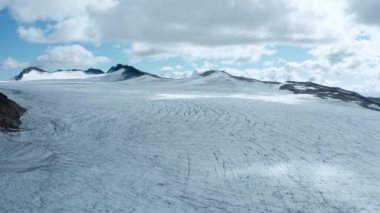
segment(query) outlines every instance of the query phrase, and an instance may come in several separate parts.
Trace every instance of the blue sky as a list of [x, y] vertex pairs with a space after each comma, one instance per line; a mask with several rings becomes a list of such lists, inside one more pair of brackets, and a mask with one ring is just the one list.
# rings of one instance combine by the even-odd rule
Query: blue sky
[[375, 95], [380, 94], [380, 16], [371, 9], [380, 7], [380, 3], [371, 0], [360, 4], [355, 0], [320, 1], [304, 0], [256, 0], [220, 0], [206, 3], [200, 0], [189, 1], [159, 0], [153, 2], [146, 0], [84, 0], [80, 1], [68, 0], [64, 2], [56, 0], [47, 2], [42, 0], [0, 0], [0, 80], [8, 80], [27, 66], [36, 66], [52, 71], [58, 69], [95, 67], [105, 70], [118, 63], [129, 64], [143, 70], [168, 77], [180, 78], [211, 69], [221, 69], [237, 75], [265, 80], [284, 81], [290, 80], [314, 82], [354, 90], [364, 94]]

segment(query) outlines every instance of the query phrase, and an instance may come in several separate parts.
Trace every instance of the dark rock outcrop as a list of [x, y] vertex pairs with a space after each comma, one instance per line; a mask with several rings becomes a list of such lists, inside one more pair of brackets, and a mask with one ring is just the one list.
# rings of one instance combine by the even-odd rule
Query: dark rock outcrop
[[222, 73], [228, 76], [233, 76], [228, 73], [224, 71], [218, 70], [209, 70], [207, 71], [206, 71], [202, 73], [199, 74], [200, 76], [205, 77], [213, 75], [213, 74]]
[[346, 90], [336, 87], [331, 87], [325, 86], [310, 82], [299, 82], [289, 81], [280, 87], [280, 90], [287, 90], [292, 92], [295, 94], [308, 94], [316, 96], [324, 99], [328, 98], [340, 100], [346, 102], [353, 102], [358, 104], [363, 107], [373, 110], [380, 111], [380, 100], [375, 98], [368, 98], [361, 95], [355, 92], [350, 91]]
[[41, 73], [48, 72], [44, 70], [36, 67], [30, 67], [28, 68], [27, 68], [23, 70], [22, 71], [20, 74], [14, 77], [15, 80], [18, 81], [22, 79], [24, 75], [30, 73], [32, 71], [36, 71]]
[[[310, 82], [301, 82], [289, 81], [278, 88], [281, 90], [287, 90], [292, 92], [295, 94], [306, 94], [313, 95], [320, 98], [324, 99], [329, 98], [339, 100], [346, 102], [352, 102], [357, 104], [365, 108], [373, 110], [380, 111], [380, 98], [375, 98], [365, 97], [355, 92], [350, 91], [346, 90], [336, 87], [331, 87], [325, 86]], [[255, 79], [246, 78], [232, 75], [224, 71], [214, 70], [209, 70], [198, 75], [206, 77], [219, 73], [223, 73], [226, 77], [238, 80], [243, 81], [254, 83], [260, 83], [276, 85], [280, 85], [282, 83], [270, 81], [262, 81]]]
[[111, 73], [122, 70], [123, 69], [124, 71], [122, 72], [123, 80], [129, 79], [131, 78], [135, 78], [143, 76], [150, 76], [156, 78], [160, 78], [159, 76], [145, 72], [142, 71], [135, 68], [136, 67], [126, 65], [118, 64], [116, 65], [118, 66], [114, 66], [109, 69], [107, 73]]
[[56, 72], [69, 71], [71, 72], [82, 71], [84, 70], [76, 69], [60, 69], [55, 71]]
[[100, 74], [104, 74], [104, 72], [102, 70], [93, 68], [90, 68], [86, 70], [76, 69], [60, 69], [54, 72], [70, 71], [68, 72], [84, 72], [86, 74], [93, 75]]
[[87, 74], [93, 75], [100, 74], [104, 74], [104, 72], [102, 70], [98, 69], [91, 68], [89, 69], [85, 71], [83, 71]]
[[377, 98], [369, 97], [367, 98], [374, 102], [378, 103], [380, 106], [380, 98]]
[[1, 93], [0, 94], [0, 131], [13, 131], [18, 129], [21, 123], [20, 119], [22, 115], [26, 112], [26, 109], [25, 109], [13, 101], [9, 99], [8, 98], [8, 97]]

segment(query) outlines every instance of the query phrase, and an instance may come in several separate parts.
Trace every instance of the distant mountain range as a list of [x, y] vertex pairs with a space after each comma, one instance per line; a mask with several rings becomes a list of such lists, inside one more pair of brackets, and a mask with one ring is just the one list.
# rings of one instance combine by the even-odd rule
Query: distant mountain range
[[[269, 81], [264, 81], [232, 75], [224, 71], [216, 70], [210, 70], [197, 75], [205, 78], [210, 77], [216, 74], [223, 74], [226, 80], [231, 79], [252, 83], [260, 83], [274, 85], [278, 85], [280, 90], [286, 90], [296, 94], [309, 94], [324, 99], [334, 99], [346, 102], [352, 102], [369, 109], [373, 110], [380, 111], [380, 98], [365, 97], [355, 92], [335, 87], [330, 87], [310, 82], [301, 82], [289, 81], [284, 83]], [[18, 75], [13, 78], [17, 81], [23, 80], [25, 76], [32, 73], [40, 75], [49, 74], [55, 74], [63, 72], [68, 73], [75, 72], [90, 76], [102, 75], [106, 77], [113, 77], [111, 78], [107, 78], [113, 81], [120, 81], [147, 76], [154, 78], [162, 78], [162, 77], [146, 72], [140, 70], [132, 66], [117, 64], [116, 66], [112, 66], [107, 72], [97, 69], [92, 68], [85, 70], [76, 69], [64, 70], [58, 70], [53, 72], [49, 72], [36, 67], [30, 67], [25, 69]]]
[[93, 75], [100, 74], [104, 74], [104, 72], [102, 70], [98, 69], [90, 68], [86, 70], [75, 69], [63, 70], [61, 69], [53, 72], [49, 72], [39, 68], [35, 67], [30, 67], [25, 69], [20, 73], [20, 74], [14, 77], [14, 80], [18, 81], [23, 79], [24, 76], [32, 72], [33, 72], [41, 74], [47, 73], [46, 74], [50, 73], [69, 72], [83, 72], [84, 74]]

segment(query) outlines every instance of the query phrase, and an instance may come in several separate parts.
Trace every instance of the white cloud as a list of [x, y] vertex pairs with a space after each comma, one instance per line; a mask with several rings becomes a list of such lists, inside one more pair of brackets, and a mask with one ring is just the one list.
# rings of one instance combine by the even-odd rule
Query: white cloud
[[261, 69], [248, 69], [240, 70], [229, 67], [221, 69], [227, 70], [231, 74], [264, 80], [285, 82], [289, 80], [298, 81], [310, 81], [331, 86], [335, 86], [368, 94], [380, 95], [380, 55], [378, 51], [380, 48], [380, 43], [376, 40], [380, 37], [373, 34], [367, 39], [353, 39], [349, 42], [341, 42], [331, 45], [320, 45], [311, 49], [310, 53], [313, 58], [299, 62], [286, 61], [282, 59], [277, 63], [274, 61], [270, 63], [264, 63], [269, 65]]
[[167, 72], [174, 71], [179, 71], [183, 69], [183, 68], [182, 66], [178, 64], [179, 65], [171, 66], [165, 66], [161, 68], [161, 71]]
[[165, 78], [180, 79], [192, 77], [192, 76], [196, 74], [195, 73], [194, 71], [161, 71], [160, 77], [161, 76]]
[[[283, 0], [211, 0], [207, 1], [199, 0], [188, 1], [168, 0], [157, 0], [153, 2], [149, 0], [125, 0], [121, 1], [113, 0], [84, 0], [80, 1], [74, 0], [63, 1], [59, 0], [52, 0], [47, 2], [43, 0], [0, 0], [6, 5], [17, 20], [22, 23], [33, 23], [38, 20], [44, 20], [52, 21], [49, 25], [39, 30], [44, 32], [44, 38], [37, 41], [55, 42], [76, 41], [116, 41], [139, 42], [157, 44], [186, 43], [203, 46], [228, 45], [240, 45], [279, 42], [316, 43], [324, 42], [339, 38], [346, 32], [342, 24], [346, 18], [345, 14], [346, 2], [342, 0], [331, 1], [325, 0], [316, 1], [312, 0], [295, 0], [291, 1]], [[34, 26], [23, 26], [24, 30]]]
[[273, 49], [266, 47], [262, 45], [239, 45], [217, 46], [202, 46], [187, 44], [176, 44], [168, 45], [160, 44], [138, 43], [134, 43], [131, 48], [126, 50], [132, 59], [135, 58], [148, 57], [153, 58], [158, 60], [163, 59], [172, 58], [180, 56], [186, 60], [190, 61], [203, 60], [202, 59], [223, 61], [223, 63], [257, 62], [263, 55], [270, 55], [274, 53]]
[[21, 38], [22, 38], [27, 41], [41, 43], [47, 43], [47, 39], [45, 37], [44, 31], [41, 29], [33, 27], [26, 28], [21, 26], [21, 27], [18, 28], [18, 31], [17, 31]]
[[80, 45], [67, 45], [65, 46], [56, 46], [47, 50], [45, 54], [38, 57], [35, 62], [39, 66], [43, 67], [66, 68], [86, 68], [94, 66], [101, 64], [107, 63], [111, 60], [109, 58], [102, 56], [96, 56], [91, 52]]
[[355, 0], [348, 0], [350, 7], [349, 6], [350, 11], [354, 14], [358, 21], [363, 23], [380, 26], [380, 15], [378, 11], [380, 7], [380, 1], [376, 0], [367, 0], [363, 1]]
[[31, 42], [40, 43], [54, 43], [74, 41], [78, 42], [88, 42], [99, 43], [100, 39], [100, 32], [97, 32], [94, 22], [87, 17], [77, 17], [68, 19], [61, 21], [54, 25], [46, 29], [37, 28], [32, 26], [28, 27], [20, 26], [17, 31], [20, 37], [27, 41]]
[[182, 66], [180, 65], [177, 65], [173, 66], [165, 66], [161, 68], [160, 73], [161, 76], [167, 78], [177, 79], [188, 78], [194, 75], [195, 72], [193, 71], [184, 71]]
[[[312, 45], [324, 43], [331, 43], [351, 37], [358, 32], [357, 26], [353, 24], [351, 13], [347, 13], [351, 0], [322, 0], [318, 1], [310, 0], [211, 0], [207, 1], [199, 0], [188, 1], [168, 0], [157, 0], [153, 2], [149, 0], [120, 0], [69, 0], [65, 1], [57, 0], [46, 1], [42, 0], [0, 0], [1, 4], [5, 5], [22, 25], [18, 31], [21, 37], [29, 41], [46, 43], [69, 42], [95, 42], [108, 41], [127, 42], [132, 44], [131, 52], [137, 57], [145, 54], [166, 56], [179, 55], [186, 57], [195, 57], [200, 53], [201, 58], [207, 57], [218, 59], [228, 57], [228, 52], [235, 53], [234, 60], [251, 60], [258, 56], [255, 50], [253, 56], [246, 56], [252, 53], [252, 48], [261, 48], [267, 45], [279, 43], [297, 43], [301, 45]], [[48, 25], [40, 28], [32, 24], [37, 20], [50, 21]]]
[[266, 81], [269, 81], [284, 82], [292, 80], [293, 81], [298, 81], [302, 78], [298, 76], [297, 72], [294, 72], [294, 70], [284, 67], [273, 67], [261, 69], [255, 69], [251, 68], [243, 70], [228, 67], [224, 67], [219, 69], [224, 70], [229, 73], [236, 76], [240, 76], [250, 78]]
[[[353, 23], [351, 15], [347, 11], [349, 0], [322, 0], [318, 1], [310, 0], [212, 0], [208, 1], [198, 0], [189, 1], [167, 0], [141, 0], [137, 1], [129, 0], [85, 0], [81, 1], [73, 0], [62, 1], [58, 0], [47, 1], [39, 0], [0, 0], [1, 4], [5, 5], [21, 24], [18, 30], [19, 35], [27, 41], [42, 43], [81, 42], [90, 42], [97, 43], [107, 41], [126, 42], [132, 47], [127, 51], [135, 60], [148, 56], [155, 59], [169, 58], [180, 56], [189, 60], [221, 60], [226, 63], [249, 62], [255, 62], [263, 56], [271, 53], [269, 46], [281, 43], [291, 43], [312, 47], [316, 45], [327, 43], [331, 44], [341, 40], [348, 40], [361, 30]], [[38, 20], [49, 21], [46, 26], [33, 24]]]
[[17, 60], [10, 57], [7, 58], [3, 61], [0, 63], [1, 68], [6, 70], [15, 69], [22, 69], [28, 66], [28, 63], [26, 62], [21, 62]]
[[61, 46], [55, 46], [47, 49], [45, 53], [37, 58], [31, 62], [21, 62], [15, 59], [8, 57], [4, 61], [0, 62], [0, 67], [3, 69], [23, 69], [31, 65], [49, 69], [83, 68], [96, 67], [97, 65], [104, 64], [110, 62], [110, 59], [104, 56], [96, 56], [90, 51], [86, 49], [80, 45], [63, 45]]
[[0, 8], [5, 6], [9, 9], [12, 14], [19, 22], [26, 23], [32, 23], [39, 20], [46, 21], [44, 20], [55, 21], [63, 21], [71, 18], [98, 12], [104, 11], [116, 6], [118, 2], [117, 0], [64, 0], [66, 1], [58, 0], [48, 0], [50, 1], [42, 0], [0, 0]]

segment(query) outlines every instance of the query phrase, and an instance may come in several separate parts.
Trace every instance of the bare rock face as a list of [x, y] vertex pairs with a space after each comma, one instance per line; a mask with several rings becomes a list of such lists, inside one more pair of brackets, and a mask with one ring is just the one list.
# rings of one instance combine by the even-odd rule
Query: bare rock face
[[100, 70], [101, 69], [89, 68], [88, 70], [84, 71], [86, 74], [95, 75], [100, 74], [104, 74], [104, 71]]
[[122, 75], [124, 80], [130, 79], [131, 78], [135, 78], [143, 76], [150, 76], [156, 78], [160, 78], [159, 76], [145, 72], [142, 71], [135, 68], [136, 67], [126, 65], [118, 64], [116, 65], [118, 66], [114, 66], [109, 69], [107, 73], [112, 73], [120, 70], [123, 69]]
[[325, 86], [310, 82], [299, 82], [289, 81], [280, 87], [280, 90], [288, 90], [296, 94], [309, 94], [324, 99], [328, 98], [333, 99], [340, 100], [346, 102], [352, 102], [357, 104], [365, 108], [377, 111], [380, 111], [380, 100], [377, 98], [373, 98], [365, 97], [355, 92], [350, 91], [346, 90], [336, 87], [331, 87]]
[[8, 97], [1, 93], [0, 94], [0, 131], [8, 131], [17, 130], [19, 127], [21, 123], [20, 117], [26, 112], [26, 109], [22, 107], [13, 101], [9, 99], [8, 98]]

